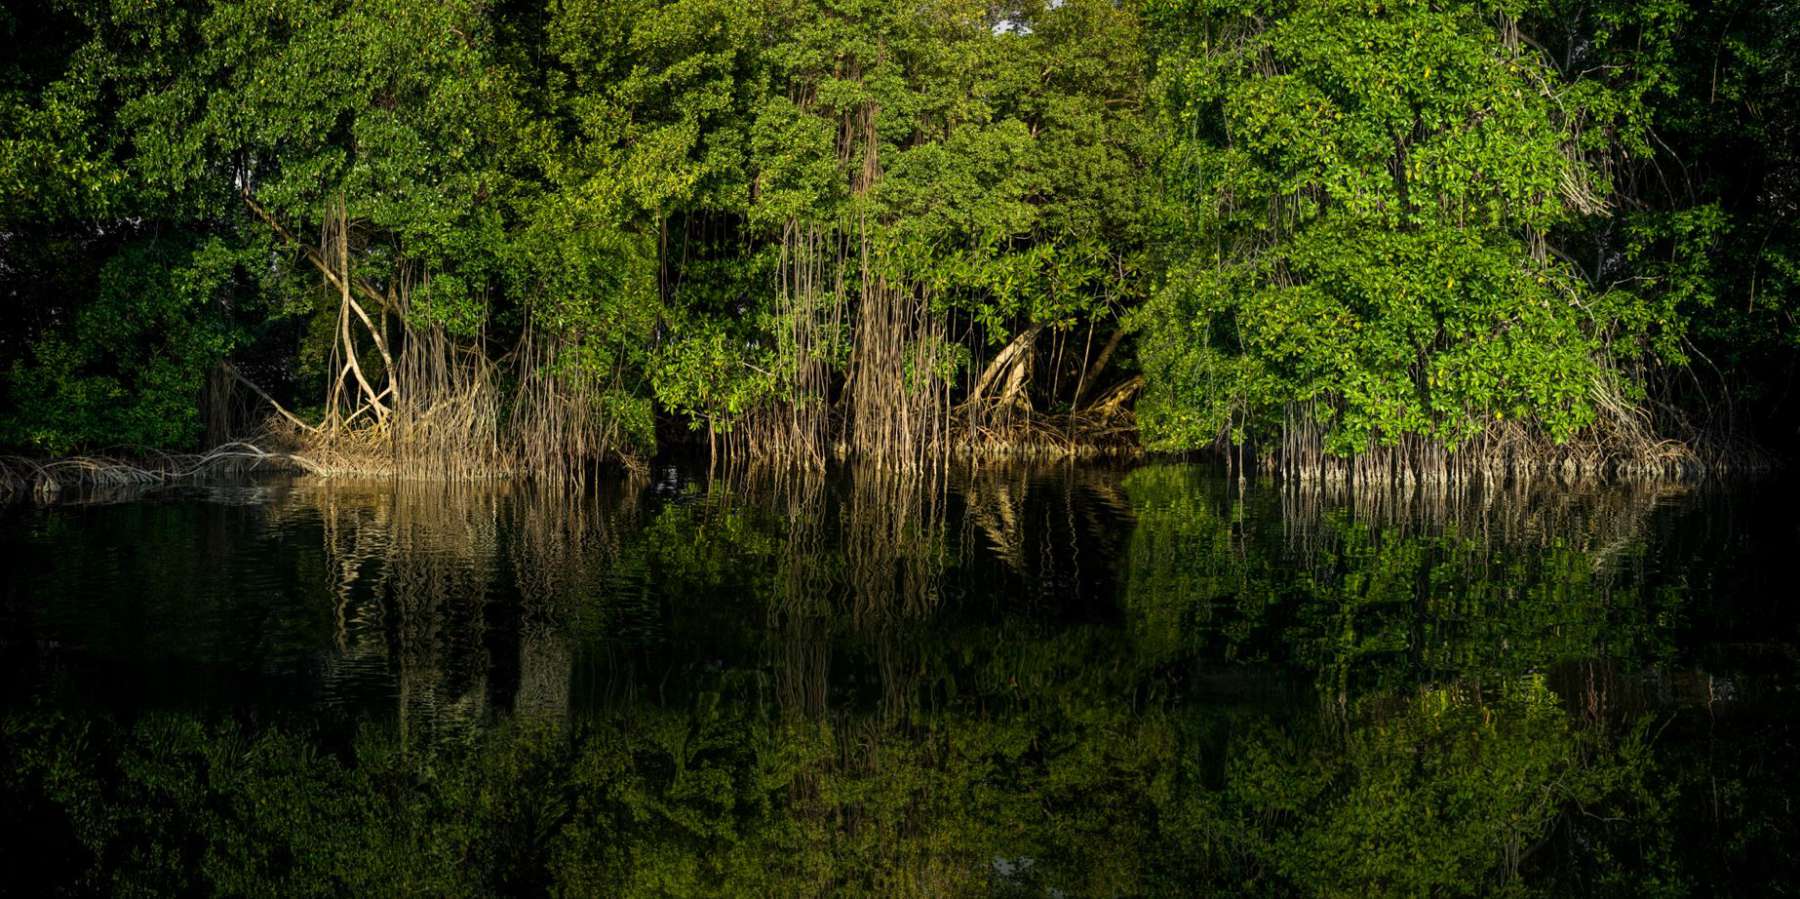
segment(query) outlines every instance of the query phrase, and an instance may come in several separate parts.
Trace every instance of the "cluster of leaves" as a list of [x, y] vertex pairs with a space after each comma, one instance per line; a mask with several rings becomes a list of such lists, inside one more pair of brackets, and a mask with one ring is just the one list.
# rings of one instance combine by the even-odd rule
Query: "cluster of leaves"
[[[1166, 141], [1160, 175], [1174, 212], [1157, 244], [1166, 261], [1161, 289], [1137, 315], [1148, 387], [1139, 411], [1148, 445], [1172, 449], [1271, 437], [1295, 403], [1325, 420], [1328, 450], [1348, 454], [1416, 435], [1453, 449], [1506, 420], [1561, 442], [1595, 425], [1605, 409], [1643, 404], [1658, 372], [1693, 364], [1694, 338], [1719, 341], [1721, 329], [1749, 336], [1714, 304], [1736, 277], [1708, 262], [1723, 236], [1792, 205], [1792, 189], [1781, 185], [1727, 215], [1716, 184], [1675, 196], [1662, 166], [1684, 167], [1664, 132], [1723, 142], [1736, 119], [1791, 120], [1792, 104], [1768, 80], [1783, 30], [1732, 46], [1736, 59], [1697, 50], [1719, 21], [1685, 3], [1351, 2], [1302, 0], [1251, 4], [1169, 0], [1146, 7], [1158, 44], [1153, 92]], [[1757, 346], [1791, 333], [1782, 242], [1770, 242], [1753, 265], [1765, 290]], [[1697, 67], [1728, 62], [1728, 101], [1699, 83]], [[1769, 134], [1758, 155], [1780, 159], [1783, 134]], [[1725, 378], [1738, 391], [1767, 374]]]
[[[529, 4], [161, 1], [111, 9], [50, 2], [0, 24], [59, 52], [21, 56], [0, 72], [0, 185], [8, 278], [19, 303], [37, 308], [6, 341], [9, 444], [56, 452], [120, 442], [181, 448], [198, 440], [197, 419], [195, 385], [222, 360], [254, 365], [278, 396], [305, 407], [321, 394], [336, 333], [337, 299], [296, 251], [329, 226], [336, 202], [348, 211], [353, 274], [397, 300], [389, 314], [497, 359], [539, 339], [559, 346], [551, 361], [604, 386], [594, 401], [630, 408], [634, 441], [648, 443], [653, 408], [698, 424], [733, 421], [757, 406], [788, 401], [800, 362], [785, 340], [776, 270], [784, 245], [804, 229], [840, 257], [825, 287], [886, 277], [977, 323], [954, 336], [957, 360], [1029, 323], [1069, 330], [1127, 304], [1141, 264], [1142, 44], [1132, 12], [1098, 0], [1006, 7], [947, 1], [920, 13], [883, 4], [816, 0], [695, 0]], [[60, 252], [134, 282], [128, 302], [91, 283], [57, 296], [40, 287], [45, 272], [18, 265], [70, 228], [103, 238]], [[233, 278], [150, 261], [131, 238], [146, 231], [178, 247], [203, 244], [240, 261]], [[852, 337], [842, 314], [816, 354], [842, 378]], [[122, 345], [175, 347], [143, 374]], [[863, 184], [864, 158], [879, 160], [880, 178]], [[114, 320], [108, 335], [81, 321]]]
[[[544, 363], [589, 385], [642, 449], [657, 414], [724, 429], [760, 408], [837, 402], [847, 384], [858, 289], [903, 290], [941, 326], [918, 360], [970, 384], [992, 348], [1023, 332], [1056, 340], [1028, 380], [1040, 406], [1077, 404], [1095, 344], [1125, 327], [1146, 380], [1139, 418], [1149, 447], [1179, 449], [1269, 437], [1295, 403], [1314, 410], [1343, 454], [1414, 436], [1456, 448], [1504, 421], [1562, 441], [1657, 400], [1699, 411], [1701, 430], [1753, 429], [1738, 403], [1779, 410], [1793, 369], [1797, 173], [1792, 16], [1771, 3], [1354, 0], [936, 1], [917, 9], [861, 0], [647, 0], [534, 3], [163, 0], [113, 8], [46, 0], [6, 11], [0, 29], [19, 51], [0, 64], [0, 283], [17, 310], [0, 334], [9, 408], [0, 441], [53, 452], [118, 443], [181, 447], [197, 441], [196, 384], [227, 358], [301, 406], [323, 393], [338, 304], [296, 255], [345, 203], [358, 278], [408, 299], [394, 314], [498, 359], [541, 337], [559, 347]], [[792, 301], [798, 267], [820, 296]], [[277, 241], [245, 196], [294, 237]]]
[[139, 450], [190, 445], [202, 428], [200, 399], [205, 379], [218, 360], [245, 343], [246, 322], [233, 309], [233, 296], [245, 288], [255, 259], [225, 240], [196, 240], [180, 234], [167, 238], [144, 238], [121, 247], [98, 271], [94, 299], [71, 310], [72, 322], [34, 342], [29, 359], [16, 359], [9, 375], [16, 412], [5, 424], [19, 430], [0, 439], [61, 454], [80, 448], [119, 446]]
[[1611, 185], [1583, 150], [1583, 126], [1610, 113], [1585, 83], [1564, 77], [1512, 28], [1520, 11], [1506, 4], [1305, 2], [1259, 4], [1169, 2], [1152, 6], [1168, 46], [1158, 58], [1157, 94], [1169, 143], [1163, 177], [1182, 213], [1172, 223], [1166, 286], [1139, 316], [1145, 330], [1143, 362], [1151, 377], [1140, 411], [1153, 446], [1203, 445], [1226, 433], [1268, 432], [1288, 403], [1317, 403], [1330, 418], [1332, 449], [1345, 453], [1415, 434], [1455, 447], [1498, 418], [1526, 418], [1562, 439], [1594, 421], [1593, 394], [1611, 384], [1608, 348], [1636, 318], [1623, 299], [1592, 289], [1545, 247], [1547, 237], [1603, 204]]
[[1574, 49], [1572, 60], [1621, 72], [1653, 72], [1648, 90], [1657, 152], [1640, 154], [1636, 168], [1625, 169], [1633, 202], [1622, 217], [1627, 265], [1603, 273], [1604, 278], [1659, 278], [1689, 323], [1679, 350], [1693, 373], [1671, 381], [1667, 391], [1713, 426], [1791, 450], [1797, 433], [1790, 403], [1800, 319], [1795, 303], [1800, 287], [1800, 119], [1795, 60], [1800, 57], [1800, 31], [1790, 10], [1773, 3], [1663, 3], [1603, 5], [1590, 12], [1626, 35], [1674, 33], [1667, 44], [1625, 40]]

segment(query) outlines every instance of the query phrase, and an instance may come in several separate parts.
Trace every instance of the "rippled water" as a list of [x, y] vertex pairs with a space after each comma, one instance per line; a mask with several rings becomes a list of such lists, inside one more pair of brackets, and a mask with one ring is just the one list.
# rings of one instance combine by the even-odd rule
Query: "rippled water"
[[0, 849], [16, 892], [543, 892], [662, 895], [1694, 894], [1796, 891], [1795, 708], [1800, 621], [1787, 567], [1800, 543], [1786, 484], [1508, 490], [1454, 495], [1240, 485], [1198, 466], [993, 470], [915, 479], [875, 474], [702, 476], [671, 468], [571, 495], [522, 485], [291, 483], [195, 487], [0, 507], [0, 650], [6, 711], [4, 804], [32, 836]]

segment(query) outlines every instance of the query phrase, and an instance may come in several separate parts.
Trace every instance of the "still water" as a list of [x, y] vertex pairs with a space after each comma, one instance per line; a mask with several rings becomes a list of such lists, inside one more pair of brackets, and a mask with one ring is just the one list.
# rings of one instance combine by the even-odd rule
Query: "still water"
[[875, 474], [702, 476], [672, 468], [594, 485], [578, 496], [521, 485], [264, 482], [0, 506], [0, 658], [5, 716], [0, 753], [0, 893], [747, 895], [1785, 895], [1797, 888], [1800, 605], [1790, 584], [1800, 537], [1785, 484], [1533, 489], [1445, 495], [1237, 484], [1202, 466], [1119, 468], [1001, 469], [914, 479]]

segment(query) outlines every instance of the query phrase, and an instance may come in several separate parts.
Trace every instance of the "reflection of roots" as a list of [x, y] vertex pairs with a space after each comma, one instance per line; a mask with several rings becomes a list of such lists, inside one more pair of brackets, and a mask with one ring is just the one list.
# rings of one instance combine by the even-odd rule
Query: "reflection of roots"
[[521, 638], [520, 655], [520, 681], [514, 703], [515, 713], [529, 720], [548, 722], [566, 722], [569, 712], [573, 666], [573, 655], [567, 637], [559, 631], [541, 627], [530, 627]]
[[777, 562], [776, 593], [768, 607], [770, 630], [779, 633], [781, 657], [775, 666], [776, 694], [786, 712], [811, 719], [824, 714], [828, 705], [833, 601], [836, 590], [824, 538], [825, 504], [824, 480], [816, 471], [777, 469], [746, 480], [765, 480], [761, 486], [775, 499], [784, 516], [787, 530]]
[[1383, 482], [1358, 486], [1339, 482], [1290, 481], [1281, 485], [1281, 516], [1292, 548], [1305, 551], [1330, 530], [1327, 520], [1331, 514], [1347, 514], [1350, 520], [1398, 537], [1453, 534], [1470, 542], [1473, 550], [1558, 540], [1573, 549], [1592, 553], [1597, 571], [1644, 535], [1650, 515], [1661, 505], [1688, 492], [1686, 487], [1665, 481], [1636, 481], [1614, 485], [1560, 486], [1531, 481], [1464, 485]]
[[[1022, 523], [1025, 495], [1030, 488], [1025, 469], [1013, 467], [1003, 471], [976, 472], [965, 482], [964, 497], [967, 511], [964, 520], [966, 528], [972, 525], [980, 529], [993, 553], [1013, 571], [1023, 573], [1025, 569], [1025, 537]], [[965, 545], [974, 542], [965, 538]]]
[[853, 620], [861, 624], [923, 615], [936, 607], [947, 551], [942, 478], [936, 474], [913, 475], [868, 471], [855, 473], [844, 515], [844, 542]]
[[821, 473], [803, 468], [730, 467], [710, 495], [718, 502], [730, 504], [749, 494], [770, 498], [782, 538], [774, 558], [774, 589], [766, 609], [768, 628], [776, 635], [775, 690], [784, 709], [811, 719], [828, 712], [832, 645], [845, 625], [870, 645], [883, 683], [884, 707], [897, 715], [909, 706], [920, 667], [902, 652], [903, 626], [930, 615], [939, 606], [943, 572], [948, 564], [949, 536], [945, 518], [946, 484], [941, 472], [901, 473], [864, 468], [856, 471], [843, 496], [832, 496]]
[[364, 661], [383, 657], [398, 679], [400, 724], [408, 739], [472, 734], [486, 712], [488, 659], [485, 644], [485, 602], [498, 565], [497, 494], [444, 483], [394, 482], [361, 483], [332, 480], [294, 490], [276, 512], [283, 517], [318, 515], [323, 532], [341, 663], [327, 667], [327, 692], [338, 692], [329, 682], [333, 675], [351, 677]]
[[431, 732], [445, 735], [470, 733], [486, 709], [486, 675], [489, 665], [485, 644], [485, 609], [488, 586], [494, 582], [498, 562], [496, 494], [448, 485], [398, 483], [395, 489], [393, 553], [388, 560], [389, 592], [397, 617], [403, 728], [425, 725]]

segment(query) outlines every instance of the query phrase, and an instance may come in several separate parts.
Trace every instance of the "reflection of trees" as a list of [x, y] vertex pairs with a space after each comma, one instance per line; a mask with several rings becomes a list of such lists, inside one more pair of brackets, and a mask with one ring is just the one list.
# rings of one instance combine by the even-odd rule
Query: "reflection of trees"
[[[442, 714], [472, 720], [516, 672], [518, 689], [510, 705], [561, 718], [575, 697], [568, 683], [590, 679], [582, 693], [625, 701], [653, 679], [661, 690], [692, 672], [671, 670], [682, 651], [731, 654], [760, 643], [782, 706], [816, 717], [830, 711], [834, 653], [850, 652], [846, 698], [879, 697], [891, 716], [904, 717], [943, 667], [919, 656], [918, 636], [943, 609], [947, 573], [956, 567], [987, 572], [956, 591], [1035, 595], [1045, 602], [1076, 588], [1084, 552], [1105, 553], [1099, 541], [1124, 500], [1111, 478], [1049, 480], [1012, 473], [999, 482], [991, 472], [964, 476], [864, 474], [831, 483], [816, 472], [751, 469], [641, 509], [642, 483], [618, 484], [580, 498], [511, 484], [490, 490], [408, 483], [397, 486], [336, 483], [292, 491], [279, 514], [290, 523], [316, 520], [322, 533], [337, 648], [328, 660], [327, 680], [364, 689], [390, 666], [410, 720]], [[965, 541], [973, 531], [950, 529], [952, 507], [964, 522], [990, 522], [1013, 533], [1014, 549]], [[517, 666], [488, 658], [493, 620], [518, 632]], [[508, 668], [499, 685], [486, 685], [487, 670], [497, 663]], [[744, 631], [748, 620], [762, 620], [766, 633]]]
[[574, 635], [591, 616], [590, 603], [613, 587], [621, 558], [629, 556], [637, 538], [636, 483], [602, 495], [572, 495], [526, 484], [491, 486], [401, 481], [377, 484], [326, 482], [290, 492], [277, 512], [278, 527], [316, 519], [323, 536], [326, 572], [337, 630], [337, 651], [326, 660], [327, 695], [367, 692], [371, 682], [391, 678], [405, 732], [427, 739], [434, 733], [465, 736], [489, 714], [492, 670], [490, 618], [516, 633], [516, 645], [507, 649], [507, 674], [517, 677], [510, 704], [514, 711], [536, 719], [564, 720], [569, 712], [576, 654]]
[[1668, 618], [1682, 597], [1656, 586], [1640, 563], [1651, 496], [1546, 497], [1537, 520], [1506, 502], [1397, 501], [1246, 491], [1169, 467], [1125, 476], [999, 470], [907, 478], [742, 471], [710, 484], [676, 484], [654, 500], [630, 483], [579, 500], [513, 486], [496, 493], [328, 489], [296, 492], [286, 514], [323, 521], [342, 656], [391, 657], [404, 699], [399, 733], [365, 733], [349, 768], [307, 756], [296, 738], [250, 755], [213, 750], [238, 736], [194, 736], [178, 751], [149, 740], [137, 749], [170, 787], [71, 795], [70, 802], [184, 801], [211, 788], [276, 799], [212, 803], [187, 834], [179, 814], [144, 825], [173, 846], [237, 840], [285, 845], [241, 857], [241, 892], [279, 892], [275, 858], [342, 890], [386, 868], [440, 886], [413, 859], [462, 859], [472, 892], [544, 891], [617, 895], [1128, 895], [1596, 892], [1611, 877], [1643, 871], [1679, 882], [1667, 791], [1635, 712], [1655, 705]]
[[325, 483], [289, 495], [283, 515], [317, 514], [325, 541], [327, 574], [334, 600], [339, 652], [327, 665], [327, 691], [338, 678], [366, 678], [368, 668], [382, 659], [393, 669], [402, 733], [430, 742], [437, 735], [470, 734], [487, 713], [486, 603], [499, 567], [499, 495], [460, 484], [400, 480], [373, 485]]
[[[1556, 877], [1561, 845], [1614, 848], [1606, 828], [1642, 827], [1641, 766], [1580, 730], [1542, 690], [1497, 696], [1478, 706], [1453, 696], [1423, 695], [1341, 733], [1303, 709], [1224, 707], [1149, 696], [1137, 678], [1103, 662], [1123, 648], [1105, 628], [1085, 628], [1036, 641], [1016, 639], [971, 663], [959, 699], [919, 710], [905, 722], [847, 709], [825, 720], [766, 715], [753, 682], [721, 671], [674, 705], [641, 699], [553, 731], [499, 722], [464, 743], [408, 744], [401, 734], [374, 729], [358, 737], [352, 765], [280, 732], [254, 738], [181, 720], [98, 737], [129, 757], [116, 769], [84, 763], [69, 748], [96, 737], [74, 728], [8, 721], [25, 762], [9, 766], [4, 793], [51, 789], [51, 799], [14, 805], [40, 815], [82, 808], [70, 825], [112, 883], [179, 893], [209, 883], [219, 891], [253, 893], [339, 892], [404, 881], [436, 892], [507, 893], [554, 888], [579, 895], [1135, 895], [1489, 892], [1517, 878], [1555, 891]], [[924, 651], [958, 655], [968, 647], [955, 640]], [[1572, 801], [1594, 817], [1558, 814]]]
[[1340, 705], [1361, 693], [1462, 681], [1476, 684], [1547, 671], [1557, 665], [1628, 657], [1639, 664], [1658, 651], [1656, 623], [1672, 595], [1651, 585], [1642, 572], [1646, 530], [1657, 496], [1631, 490], [1494, 498], [1423, 492], [1367, 499], [1328, 496], [1313, 487], [1244, 496], [1182, 468], [1141, 468], [1126, 482], [1138, 511], [1122, 596], [1136, 632], [1151, 657], [1274, 662], [1311, 673], [1329, 701]]
[[499, 563], [498, 511], [495, 495], [453, 483], [394, 482], [391, 552], [384, 566], [388, 576], [386, 597], [396, 617], [402, 733], [427, 740], [438, 734], [466, 734], [481, 723], [487, 709], [488, 672], [486, 606]]
[[[1643, 555], [1656, 496], [1627, 490], [1495, 497], [1393, 489], [1366, 496], [1330, 493], [1315, 485], [1246, 494], [1175, 467], [1134, 471], [1126, 483], [1138, 514], [1122, 596], [1143, 661], [1210, 676], [1234, 666], [1290, 671], [1315, 689], [1324, 713], [1291, 715], [1281, 727], [1262, 714], [1214, 739], [1223, 762], [1193, 773], [1218, 785], [1196, 815], [1194, 839], [1231, 847], [1215, 864], [1315, 885], [1321, 892], [1471, 893], [1505, 888], [1524, 872], [1586, 879], [1593, 867], [1556, 850], [1603, 841], [1662, 812], [1643, 787], [1644, 751], [1630, 721], [1647, 706], [1627, 689], [1638, 673], [1667, 656], [1668, 622], [1681, 597], [1646, 574]], [[1594, 828], [1599, 805], [1615, 809], [1614, 827]]]
[[515, 714], [541, 722], [561, 722], [568, 719], [574, 673], [574, 646], [570, 629], [579, 610], [601, 587], [601, 574], [619, 554], [620, 530], [631, 525], [638, 485], [629, 481], [625, 488], [599, 496], [579, 492], [574, 495], [542, 485], [520, 485], [508, 507], [507, 560], [518, 603], [518, 685], [513, 704]]

